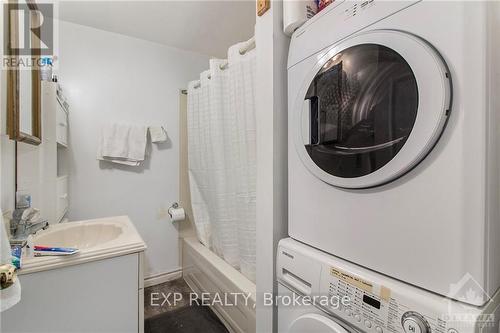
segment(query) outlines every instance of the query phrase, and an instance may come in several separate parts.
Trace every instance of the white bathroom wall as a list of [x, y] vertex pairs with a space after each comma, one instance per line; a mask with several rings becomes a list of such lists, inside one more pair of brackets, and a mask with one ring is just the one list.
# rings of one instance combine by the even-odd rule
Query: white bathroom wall
[[277, 287], [275, 270], [277, 245], [280, 239], [287, 237], [287, 167], [287, 70], [286, 66], [290, 39], [283, 33], [283, 0], [272, 0], [270, 9], [261, 17], [257, 17], [256, 26], [257, 56], [257, 111], [256, 115], [257, 125], [257, 238], [259, 242], [257, 249], [257, 274], [256, 278], [257, 290], [257, 332], [276, 332], [277, 326], [277, 307], [263, 306], [262, 296], [266, 293], [277, 293]]
[[[197, 79], [201, 71], [207, 69], [209, 57], [122, 35], [61, 21], [59, 27], [59, 61], [57, 73], [70, 104], [69, 125], [69, 142], [70, 198], [69, 217], [71, 221], [117, 215], [129, 215], [147, 245], [145, 275], [149, 277], [179, 269], [178, 242], [178, 227], [169, 222], [167, 210], [171, 203], [178, 201], [179, 159], [179, 90], [185, 88], [190, 80]], [[148, 125], [165, 125], [170, 139], [167, 143], [149, 145], [150, 153], [142, 167], [126, 167], [95, 160], [100, 127], [107, 122], [121, 122]], [[174, 31], [164, 33], [182, 33]]]

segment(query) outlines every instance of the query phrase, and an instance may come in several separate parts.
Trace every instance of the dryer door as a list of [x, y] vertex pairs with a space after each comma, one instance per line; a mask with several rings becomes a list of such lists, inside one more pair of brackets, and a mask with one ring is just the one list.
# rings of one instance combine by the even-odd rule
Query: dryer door
[[319, 60], [312, 69], [305, 81], [295, 103], [292, 107], [292, 127], [296, 149], [303, 163], [312, 173], [327, 183], [344, 188], [367, 188], [387, 183], [405, 174], [425, 157], [437, 142], [445, 126], [451, 105], [451, 79], [445, 62], [433, 47], [420, 38], [400, 31], [376, 30], [362, 33], [333, 46], [318, 56]]
[[295, 319], [291, 324], [289, 328], [288, 333], [302, 333], [306, 332], [329, 333], [350, 333], [346, 329], [331, 319], [319, 314], [305, 314]]

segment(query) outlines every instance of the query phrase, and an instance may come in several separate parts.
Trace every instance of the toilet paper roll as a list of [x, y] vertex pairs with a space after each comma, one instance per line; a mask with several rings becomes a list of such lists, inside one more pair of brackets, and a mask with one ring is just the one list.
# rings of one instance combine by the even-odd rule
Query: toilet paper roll
[[297, 29], [309, 19], [317, 13], [317, 6], [314, 0], [285, 0], [283, 3], [283, 28], [286, 35], [291, 36], [296, 29]]
[[168, 211], [169, 214], [172, 222], [181, 221], [185, 219], [185, 213], [184, 209], [179, 207], [180, 208], [170, 208]]

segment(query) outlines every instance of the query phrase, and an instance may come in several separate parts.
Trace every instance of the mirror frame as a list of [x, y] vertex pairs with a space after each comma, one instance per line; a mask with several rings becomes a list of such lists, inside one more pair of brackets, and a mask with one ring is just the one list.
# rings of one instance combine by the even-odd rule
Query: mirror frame
[[[41, 142], [41, 134], [42, 130], [41, 121], [41, 82], [39, 69], [37, 65], [40, 58], [40, 41], [36, 38], [31, 38], [30, 43], [32, 50], [31, 57], [36, 60], [36, 65], [31, 69], [32, 75], [31, 103], [32, 125], [32, 134], [22, 132], [20, 128], [20, 96], [19, 63], [16, 68], [7, 69], [7, 131], [9, 138], [16, 141], [34, 145], [39, 145]], [[9, 56], [19, 59], [19, 52], [9, 46], [14, 45], [19, 45], [19, 34], [18, 17], [12, 17], [12, 15], [8, 15], [9, 42], [8, 47]], [[35, 12], [38, 8], [34, 1], [27, 0], [26, 3], [30, 10], [30, 26], [39, 26], [40, 17]], [[8, 5], [8, 9], [18, 6], [18, 1], [9, 1]]]

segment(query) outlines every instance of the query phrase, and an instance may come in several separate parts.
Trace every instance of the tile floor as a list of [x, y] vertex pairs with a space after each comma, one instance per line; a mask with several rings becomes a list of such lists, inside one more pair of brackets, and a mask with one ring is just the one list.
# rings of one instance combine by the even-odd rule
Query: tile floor
[[[193, 332], [216, 333], [229, 333], [218, 318], [209, 307], [190, 304], [190, 294], [192, 291], [182, 278], [146, 288], [144, 297], [145, 325], [145, 333], [189, 333]], [[182, 299], [174, 301], [174, 293], [182, 294]]]
[[[157, 285], [145, 288], [144, 297], [144, 309], [145, 313], [144, 318], [147, 319], [159, 314], [179, 309], [184, 307], [189, 306], [189, 298], [192, 291], [191, 289], [182, 278], [180, 278]], [[182, 296], [182, 300], [178, 301], [174, 304], [173, 293], [180, 293]], [[165, 301], [166, 296], [168, 301]], [[172, 292], [171, 296], [168, 295]]]

